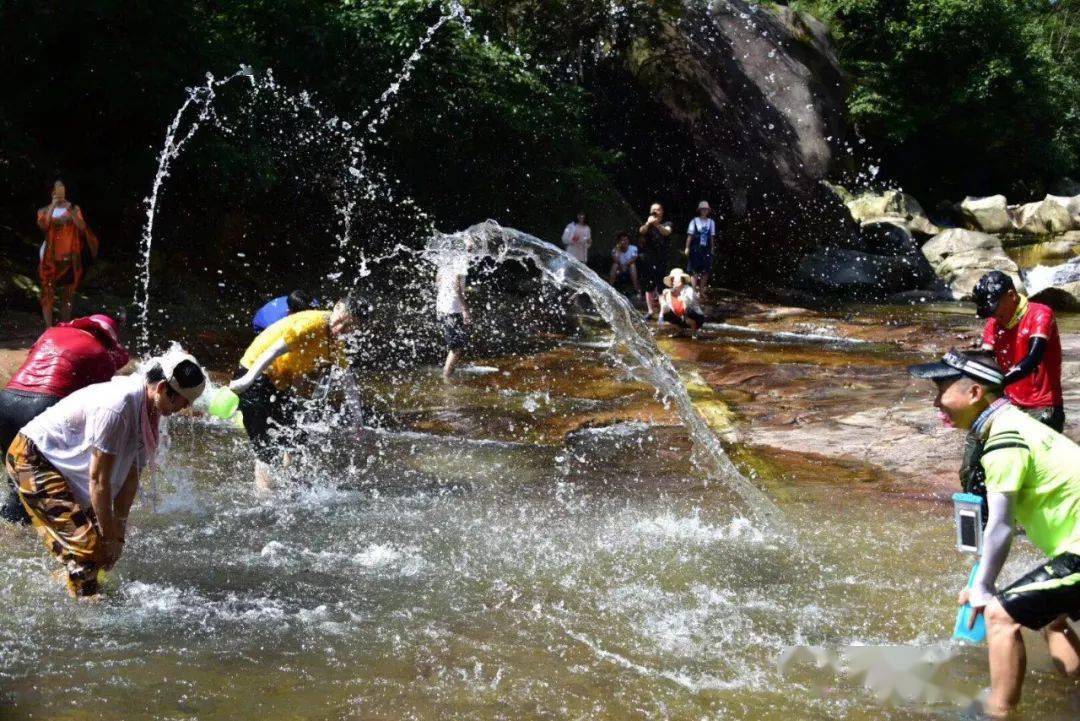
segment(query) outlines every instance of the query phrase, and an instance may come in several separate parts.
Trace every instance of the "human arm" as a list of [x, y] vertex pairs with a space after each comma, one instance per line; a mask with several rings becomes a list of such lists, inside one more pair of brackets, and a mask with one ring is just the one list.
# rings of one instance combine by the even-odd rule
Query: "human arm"
[[288, 352], [288, 344], [282, 339], [265, 351], [242, 377], [232, 381], [229, 385], [230, 390], [238, 394], [243, 394], [259, 376], [279, 357]]
[[994, 348], [994, 342], [996, 335], [996, 321], [991, 317], [984, 326], [981, 342], [981, 348], [984, 350], [988, 350], [992, 351]]
[[569, 246], [571, 243], [573, 232], [573, 223], [566, 225], [561, 238], [564, 246]]
[[103, 542], [104, 566], [109, 569], [120, 557], [123, 531], [121, 523], [114, 512], [113, 499], [111, 492], [111, 477], [116, 455], [94, 448], [91, 457], [89, 485], [89, 493], [91, 504]]
[[1044, 337], [1032, 336], [1030, 340], [1028, 354], [1017, 364], [1008, 370], [1004, 377], [1004, 385], [1007, 386], [1028, 376], [1036, 370], [1043, 360], [1048, 344], [1048, 339]]
[[126, 536], [126, 527], [129, 514], [139, 487], [139, 475], [138, 468], [133, 464], [117, 496], [113, 501], [114, 515], [119, 527], [119, 537], [122, 543]]
[[665, 223], [657, 221], [656, 225], [657, 229], [663, 237], [667, 237], [671, 235], [673, 231], [673, 229], [670, 223]]
[[968, 602], [975, 608], [984, 607], [995, 595], [995, 583], [1009, 553], [1013, 532], [1013, 508], [1016, 497], [1011, 493], [992, 492], [987, 495], [989, 515], [983, 538], [983, 552], [976, 577], [969, 593]]

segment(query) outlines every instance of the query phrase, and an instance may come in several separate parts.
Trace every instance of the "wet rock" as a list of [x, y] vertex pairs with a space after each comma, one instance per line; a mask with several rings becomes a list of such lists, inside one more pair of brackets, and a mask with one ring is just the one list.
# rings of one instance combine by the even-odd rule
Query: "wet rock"
[[920, 287], [929, 280], [924, 261], [913, 255], [881, 255], [861, 251], [838, 248], [829, 248], [804, 256], [799, 266], [796, 278], [800, 283], [827, 293], [837, 293], [877, 297]]
[[853, 218], [865, 227], [870, 223], [887, 222], [901, 226], [911, 232], [933, 235], [940, 231], [929, 219], [920, 204], [914, 197], [897, 190], [889, 190], [879, 195], [873, 194], [866, 194], [845, 202]]
[[1073, 228], [1074, 222], [1067, 205], [1048, 195], [1044, 200], [1020, 205], [1012, 214], [1015, 228], [1023, 233], [1041, 235], [1066, 232]]
[[960, 203], [960, 208], [965, 224], [971, 229], [988, 233], [1000, 233], [1007, 232], [1013, 229], [1012, 221], [1009, 213], [1005, 196], [1000, 195], [985, 197], [968, 197]]
[[1071, 220], [1071, 227], [1074, 229], [1080, 229], [1080, 194], [1069, 196], [1048, 194], [1043, 202], [1053, 202], [1065, 208], [1069, 215]]
[[1058, 311], [1075, 312], [1080, 311], [1080, 281], [1071, 281], [1058, 286], [1052, 286], [1041, 290], [1032, 296], [1032, 300], [1045, 304]]
[[1017, 264], [1005, 254], [1000, 239], [992, 235], [964, 229], [949, 229], [931, 238], [922, 248], [922, 252], [935, 272], [950, 288], [956, 300], [968, 299], [978, 279], [991, 270], [1000, 270], [1009, 274], [1019, 290], [1023, 288]]

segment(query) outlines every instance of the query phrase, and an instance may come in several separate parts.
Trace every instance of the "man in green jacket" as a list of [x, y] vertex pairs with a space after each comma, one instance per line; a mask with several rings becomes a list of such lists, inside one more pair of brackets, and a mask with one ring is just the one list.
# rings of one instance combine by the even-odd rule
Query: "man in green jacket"
[[[989, 351], [950, 352], [938, 362], [909, 367], [910, 375], [935, 381], [938, 390], [935, 405], [948, 425], [971, 431], [984, 439], [979, 461], [985, 471], [988, 511], [980, 570], [971, 588], [960, 592], [959, 603], [968, 603], [986, 618], [991, 684], [986, 710], [991, 716], [1004, 716], [1019, 703], [1026, 662], [1021, 626], [1043, 631], [1057, 668], [1071, 676], [1080, 675], [1080, 642], [1067, 620], [1080, 618], [1080, 446], [1023, 412], [1003, 397], [1004, 375]], [[996, 589], [997, 577], [1007, 558], [1015, 528], [1022, 525], [1029, 540], [1049, 559], [1001, 590]]]

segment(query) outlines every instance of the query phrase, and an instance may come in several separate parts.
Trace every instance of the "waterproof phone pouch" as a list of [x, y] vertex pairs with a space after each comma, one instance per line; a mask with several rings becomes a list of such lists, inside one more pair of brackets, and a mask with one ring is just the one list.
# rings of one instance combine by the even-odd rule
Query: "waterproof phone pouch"
[[957, 550], [968, 553], [981, 554], [983, 542], [982, 496], [966, 493], [957, 493], [952, 496], [954, 504], [954, 516], [956, 525]]
[[[981, 614], [977, 617], [973, 628], [968, 629], [974, 610], [970, 604], [965, 604], [958, 609], [952, 638], [976, 644], [982, 643], [986, 637], [985, 615]], [[976, 561], [969, 576], [967, 587], [970, 588], [974, 582], [979, 568], [979, 563]]]

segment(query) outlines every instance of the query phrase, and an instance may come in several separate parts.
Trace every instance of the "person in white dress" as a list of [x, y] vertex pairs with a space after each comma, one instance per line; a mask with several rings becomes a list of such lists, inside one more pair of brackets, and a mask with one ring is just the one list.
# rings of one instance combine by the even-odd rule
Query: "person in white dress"
[[575, 221], [568, 224], [562, 233], [562, 241], [568, 254], [583, 263], [587, 263], [588, 251], [591, 244], [591, 230], [588, 224], [586, 214], [582, 211], [578, 211]]

